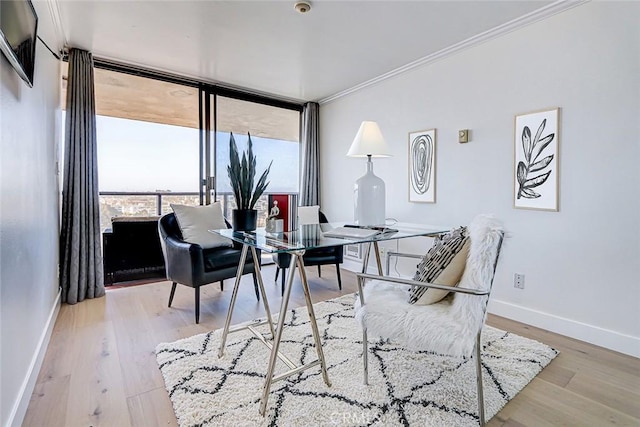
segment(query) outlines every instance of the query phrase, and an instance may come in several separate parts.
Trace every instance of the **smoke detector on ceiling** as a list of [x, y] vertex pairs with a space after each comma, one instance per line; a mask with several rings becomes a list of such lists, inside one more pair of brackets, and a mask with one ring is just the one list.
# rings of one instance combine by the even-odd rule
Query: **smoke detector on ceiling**
[[303, 14], [309, 12], [311, 8], [311, 4], [307, 2], [301, 1], [302, 2], [297, 2], [294, 6], [295, 10], [300, 13]]

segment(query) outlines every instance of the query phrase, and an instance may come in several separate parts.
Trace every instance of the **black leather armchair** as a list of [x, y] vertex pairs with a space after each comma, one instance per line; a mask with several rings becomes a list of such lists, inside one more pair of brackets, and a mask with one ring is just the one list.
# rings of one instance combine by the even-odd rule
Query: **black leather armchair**
[[[167, 279], [173, 282], [168, 304], [170, 308], [175, 292], [178, 283], [195, 288], [195, 321], [199, 324], [200, 290], [201, 286], [219, 281], [223, 291], [224, 279], [235, 278], [241, 255], [241, 248], [238, 244], [233, 247], [222, 247], [203, 249], [200, 245], [184, 241], [174, 213], [170, 213], [160, 218], [158, 225], [158, 230], [166, 267]], [[243, 270], [243, 274], [253, 273], [254, 286], [257, 299], [259, 300], [259, 292], [255, 274], [253, 259], [249, 253]], [[260, 251], [256, 252], [260, 259]]]
[[[340, 264], [343, 263], [343, 246], [332, 246], [307, 250], [303, 256], [303, 261], [305, 266], [317, 266], [318, 270], [318, 274], [321, 278], [321, 265], [335, 264], [336, 268], [339, 289], [342, 289], [340, 270]], [[275, 279], [276, 283], [281, 269], [282, 270], [281, 281], [281, 293], [284, 294], [285, 281], [286, 275], [286, 270], [289, 266], [291, 261], [291, 255], [284, 253], [272, 254], [276, 267]], [[319, 212], [319, 223], [328, 223], [326, 216], [321, 212]]]

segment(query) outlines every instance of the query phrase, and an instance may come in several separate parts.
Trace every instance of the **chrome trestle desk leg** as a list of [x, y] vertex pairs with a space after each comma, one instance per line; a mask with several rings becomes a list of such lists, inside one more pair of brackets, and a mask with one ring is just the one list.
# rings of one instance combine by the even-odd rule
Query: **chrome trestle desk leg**
[[[368, 386], [368, 339], [366, 327], [363, 327], [363, 354], [364, 376], [364, 384]], [[381, 277], [383, 274], [378, 244], [375, 240], [373, 243], [373, 248], [375, 253], [378, 273]], [[362, 273], [366, 273], [368, 265], [371, 249], [371, 243], [367, 243], [367, 245], [364, 254], [362, 269]], [[358, 277], [357, 281], [359, 298], [361, 306], [365, 305], [363, 290], [364, 279]]]
[[[227, 338], [230, 331], [230, 327], [232, 316], [243, 271], [245, 266], [248, 249], [249, 245], [243, 245], [242, 251], [231, 299], [230, 304], [221, 338], [220, 348], [218, 354], [219, 358], [223, 357]], [[259, 264], [260, 262], [254, 247], [251, 247], [251, 251], [254, 263], [254, 268], [260, 292], [262, 296], [262, 301], [266, 314], [272, 338], [274, 335], [273, 322], [264, 287]]]
[[364, 243], [365, 247], [361, 273], [367, 273], [367, 271], [371, 250], [372, 244], [375, 255], [376, 259], [376, 266], [378, 271], [378, 275], [382, 276], [383, 272], [378, 242], [376, 241]]
[[[368, 386], [368, 340], [366, 327], [363, 326], [362, 330], [363, 330], [363, 363], [364, 371], [363, 369], [364, 377], [364, 384]], [[362, 285], [363, 279], [360, 277], [357, 278], [358, 293], [361, 307], [365, 306], [365, 301], [363, 293], [363, 289]]]
[[382, 266], [380, 257], [380, 253], [378, 243], [379, 242], [375, 241], [373, 243], [376, 258], [378, 273], [378, 275], [382, 276], [383, 274]]
[[[288, 276], [275, 332], [273, 328], [273, 323], [255, 248], [251, 247], [252, 256], [254, 260], [255, 272], [267, 317], [267, 321], [274, 341], [269, 344], [251, 325], [240, 329], [248, 329], [257, 336], [265, 344], [271, 349], [269, 362], [259, 410], [260, 414], [264, 416], [266, 412], [266, 407], [271, 387], [274, 382], [314, 366], [320, 364], [324, 381], [329, 387], [331, 385], [328, 375], [326, 364], [312, 302], [302, 257], [304, 250], [292, 252]], [[285, 356], [279, 353], [279, 349], [287, 310], [297, 266], [299, 271], [317, 353], [319, 360], [297, 367]], [[241, 257], [222, 336], [218, 356], [222, 358], [230, 328], [231, 320], [243, 271], [246, 261], [249, 245], [243, 245]], [[292, 370], [274, 377], [275, 364], [278, 358], [282, 359]]]
[[287, 309], [293, 282], [298, 254], [296, 253], [291, 253], [291, 260], [285, 289], [281, 304], [275, 336], [273, 343], [273, 347], [271, 351], [266, 377], [260, 404], [259, 412], [263, 417], [265, 414], [268, 397], [272, 383], [273, 375], [282, 334]]
[[[368, 339], [366, 327], [363, 324], [363, 354], [364, 376], [364, 384], [368, 386]], [[364, 255], [362, 269], [362, 274], [367, 272], [368, 263], [370, 255], [371, 243], [366, 243], [366, 249]], [[362, 307], [365, 303], [363, 291], [363, 281], [359, 276], [357, 280], [359, 298]]]
[[[278, 322], [272, 348], [259, 411], [261, 415], [265, 416], [267, 403], [271, 386], [274, 382], [300, 372], [316, 365], [320, 364], [324, 382], [331, 387], [327, 371], [326, 363], [323, 352], [318, 329], [307, 280], [302, 257], [304, 251], [291, 252], [291, 258], [285, 291], [282, 300]], [[296, 264], [299, 271], [313, 335], [318, 357], [318, 360], [292, 369], [284, 373], [277, 376], [273, 375], [277, 358], [280, 357], [278, 351], [282, 336], [287, 309], [296, 269]]]
[[310, 319], [316, 350], [321, 367], [323, 378], [326, 385], [330, 387], [331, 383], [328, 376], [325, 359], [323, 351], [314, 310], [312, 301], [310, 295], [307, 279], [302, 257], [298, 255], [298, 266], [307, 307], [308, 313]]
[[267, 298], [263, 283], [263, 279], [261, 274], [260, 263], [255, 247], [252, 246], [251, 248], [254, 264], [254, 268], [258, 284], [262, 298], [263, 304], [266, 314], [270, 330], [272, 340], [275, 335], [273, 327], [273, 322]]
[[367, 273], [367, 269], [370, 256], [371, 246], [371, 242], [369, 242], [364, 244], [366, 249], [364, 250], [364, 254], [362, 268], [362, 273]]
[[[230, 304], [226, 319], [225, 324], [222, 335], [221, 340], [218, 356], [220, 359], [224, 354], [224, 350], [234, 308], [237, 296], [239, 285], [241, 280], [242, 272], [245, 266], [248, 249], [248, 245], [243, 245], [242, 251], [234, 286], [232, 293]], [[264, 301], [264, 294], [263, 299]]]

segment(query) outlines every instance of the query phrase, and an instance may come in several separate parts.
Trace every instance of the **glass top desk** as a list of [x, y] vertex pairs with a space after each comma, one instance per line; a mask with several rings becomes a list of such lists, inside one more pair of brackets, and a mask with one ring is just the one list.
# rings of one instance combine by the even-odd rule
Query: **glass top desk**
[[[250, 232], [234, 231], [230, 229], [210, 230], [243, 245], [240, 261], [222, 336], [218, 356], [223, 357], [227, 337], [229, 333], [248, 329], [266, 345], [271, 351], [259, 412], [264, 417], [271, 385], [275, 382], [320, 364], [323, 379], [327, 386], [331, 385], [328, 375], [303, 261], [303, 255], [307, 249], [355, 244], [365, 244], [362, 268], [362, 272], [366, 272], [372, 245], [376, 259], [378, 274], [382, 275], [382, 268], [378, 246], [379, 241], [391, 240], [421, 236], [432, 237], [449, 230], [444, 227], [423, 226], [414, 224], [397, 223], [386, 229], [373, 231], [366, 229], [341, 227], [344, 224], [329, 224], [301, 225], [297, 231], [281, 233], [267, 233], [263, 228]], [[318, 359], [299, 367], [279, 351], [279, 347], [295, 273], [297, 266], [309, 316]], [[230, 325], [243, 270], [249, 250], [253, 258], [256, 276], [267, 318], [263, 321], [259, 321], [231, 328]], [[277, 323], [275, 330], [264, 287], [256, 248], [269, 253], [288, 253], [292, 255]], [[274, 369], [278, 358], [291, 369], [274, 377]], [[266, 323], [270, 329], [272, 341], [259, 332], [255, 327]], [[338, 235], [342, 237], [329, 237]]]

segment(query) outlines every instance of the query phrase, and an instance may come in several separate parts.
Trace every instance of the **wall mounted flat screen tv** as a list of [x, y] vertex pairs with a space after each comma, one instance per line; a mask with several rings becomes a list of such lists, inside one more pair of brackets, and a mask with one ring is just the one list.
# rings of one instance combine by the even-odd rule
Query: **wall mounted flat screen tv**
[[31, 0], [0, 0], [0, 48], [10, 63], [23, 80], [32, 88], [33, 83], [35, 64], [35, 53], [38, 19]]

